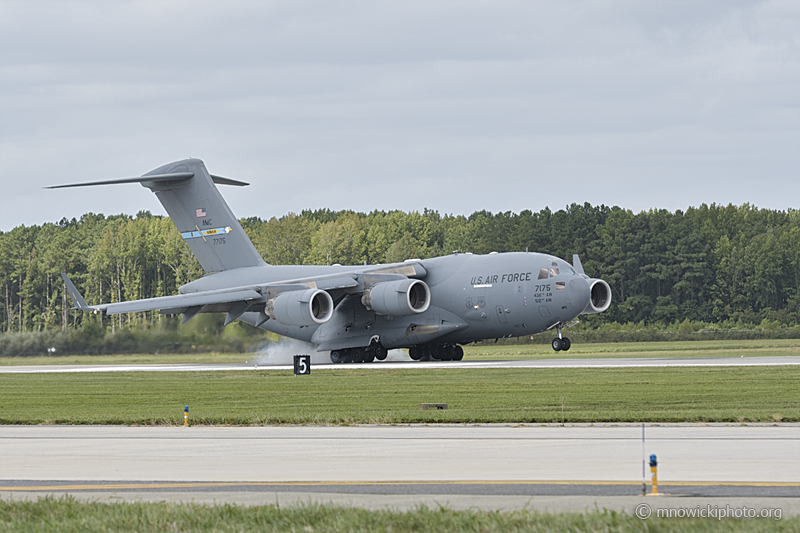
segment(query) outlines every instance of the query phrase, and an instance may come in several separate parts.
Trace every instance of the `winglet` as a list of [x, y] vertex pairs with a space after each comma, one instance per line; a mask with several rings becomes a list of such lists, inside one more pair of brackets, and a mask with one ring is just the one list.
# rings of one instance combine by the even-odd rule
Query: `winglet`
[[573, 267], [575, 271], [582, 275], [585, 275], [585, 273], [580, 259], [578, 254], [574, 254], [573, 257]]
[[61, 275], [64, 281], [73, 303], [73, 309], [78, 309], [86, 311], [91, 310], [91, 309], [87, 304], [84, 299], [69, 278], [66, 273], [62, 273]]

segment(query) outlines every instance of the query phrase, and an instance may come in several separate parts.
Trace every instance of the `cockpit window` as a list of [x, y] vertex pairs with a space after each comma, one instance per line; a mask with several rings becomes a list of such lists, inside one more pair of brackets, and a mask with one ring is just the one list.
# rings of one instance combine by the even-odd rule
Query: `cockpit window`
[[558, 267], [556, 262], [553, 267], [547, 268], [542, 268], [539, 273], [538, 278], [539, 280], [555, 277], [561, 275], [565, 275], [572, 276], [577, 275], [575, 271], [571, 267], [567, 266]]

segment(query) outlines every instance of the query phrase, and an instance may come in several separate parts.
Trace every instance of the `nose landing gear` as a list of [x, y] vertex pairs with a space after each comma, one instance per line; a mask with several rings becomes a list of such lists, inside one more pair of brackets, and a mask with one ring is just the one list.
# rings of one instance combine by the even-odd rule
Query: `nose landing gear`
[[557, 328], [558, 337], [552, 340], [551, 345], [555, 352], [562, 351], [568, 351], [571, 346], [571, 342], [569, 338], [562, 336], [562, 326], [558, 325]]
[[571, 346], [571, 342], [569, 338], [565, 337], [561, 338], [554, 338], [551, 344], [552, 348], [556, 351], [568, 351]]

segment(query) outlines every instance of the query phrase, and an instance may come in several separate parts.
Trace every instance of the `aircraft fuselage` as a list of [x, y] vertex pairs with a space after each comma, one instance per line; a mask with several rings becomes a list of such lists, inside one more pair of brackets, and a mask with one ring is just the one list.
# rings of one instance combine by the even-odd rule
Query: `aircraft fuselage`
[[[388, 349], [412, 346], [428, 342], [460, 344], [490, 338], [501, 338], [536, 334], [574, 319], [586, 309], [590, 301], [590, 285], [585, 276], [579, 275], [566, 261], [546, 254], [519, 252], [482, 255], [463, 253], [429, 259], [408, 261], [399, 265], [420, 264], [426, 273], [422, 280], [430, 287], [431, 301], [427, 310], [419, 314], [400, 316], [382, 315], [366, 308], [358, 294], [345, 294], [337, 304], [332, 317], [324, 324], [308, 326], [288, 326], [274, 320], [266, 321], [258, 327], [286, 336], [318, 344], [321, 350], [366, 346], [377, 336], [381, 344]], [[366, 268], [362, 266], [293, 266], [267, 265], [208, 275], [183, 287], [181, 292], [222, 289], [233, 285], [242, 286], [267, 284], [282, 280], [351, 273]], [[258, 312], [246, 312], [239, 319], [254, 325], [258, 323]]]

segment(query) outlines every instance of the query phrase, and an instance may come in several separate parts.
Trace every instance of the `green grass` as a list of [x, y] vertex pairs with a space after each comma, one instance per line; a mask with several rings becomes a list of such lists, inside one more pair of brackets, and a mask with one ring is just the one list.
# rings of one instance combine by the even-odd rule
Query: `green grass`
[[[335, 369], [312, 372], [311, 376], [297, 377], [286, 371], [80, 373], [72, 374], [0, 374], [0, 424], [139, 424], [182, 425], [184, 404], [189, 404], [191, 423], [220, 425], [418, 423], [687, 422], [755, 422], [800, 421], [800, 405], [797, 401], [797, 384], [800, 379], [800, 366], [778, 367], [706, 367], [598, 369]], [[418, 403], [449, 403], [449, 410], [419, 411]]]
[[724, 532], [799, 531], [800, 518], [735, 520], [655, 518], [642, 520], [623, 513], [608, 511], [596, 511], [584, 513], [547, 513], [528, 510], [508, 512], [495, 512], [475, 510], [459, 511], [421, 506], [411, 511], [369, 510], [331, 505], [310, 504], [282, 507], [273, 505], [255, 506], [148, 503], [84, 503], [68, 496], [60, 498], [48, 497], [29, 502], [11, 502], [0, 500], [0, 530], [9, 532], [162, 531], [219, 532], [262, 531], [310, 532], [321, 531], [352, 532], [382, 531], [403, 532], [511, 532], [534, 531], [538, 532], [585, 531], [600, 532], [617, 531], [667, 532], [674, 531], [697, 532]]
[[[538, 359], [623, 358], [665, 358], [767, 356], [800, 355], [800, 339], [765, 339], [761, 340], [735, 340], [609, 343], [574, 343], [569, 352], [554, 352], [548, 344], [509, 345], [505, 344], [465, 346], [465, 361]], [[159, 354], [46, 356], [0, 357], [0, 366], [23, 365], [133, 364], [145, 364], [236, 363], [251, 361], [259, 354], [249, 353], [207, 353], [203, 354]]]

